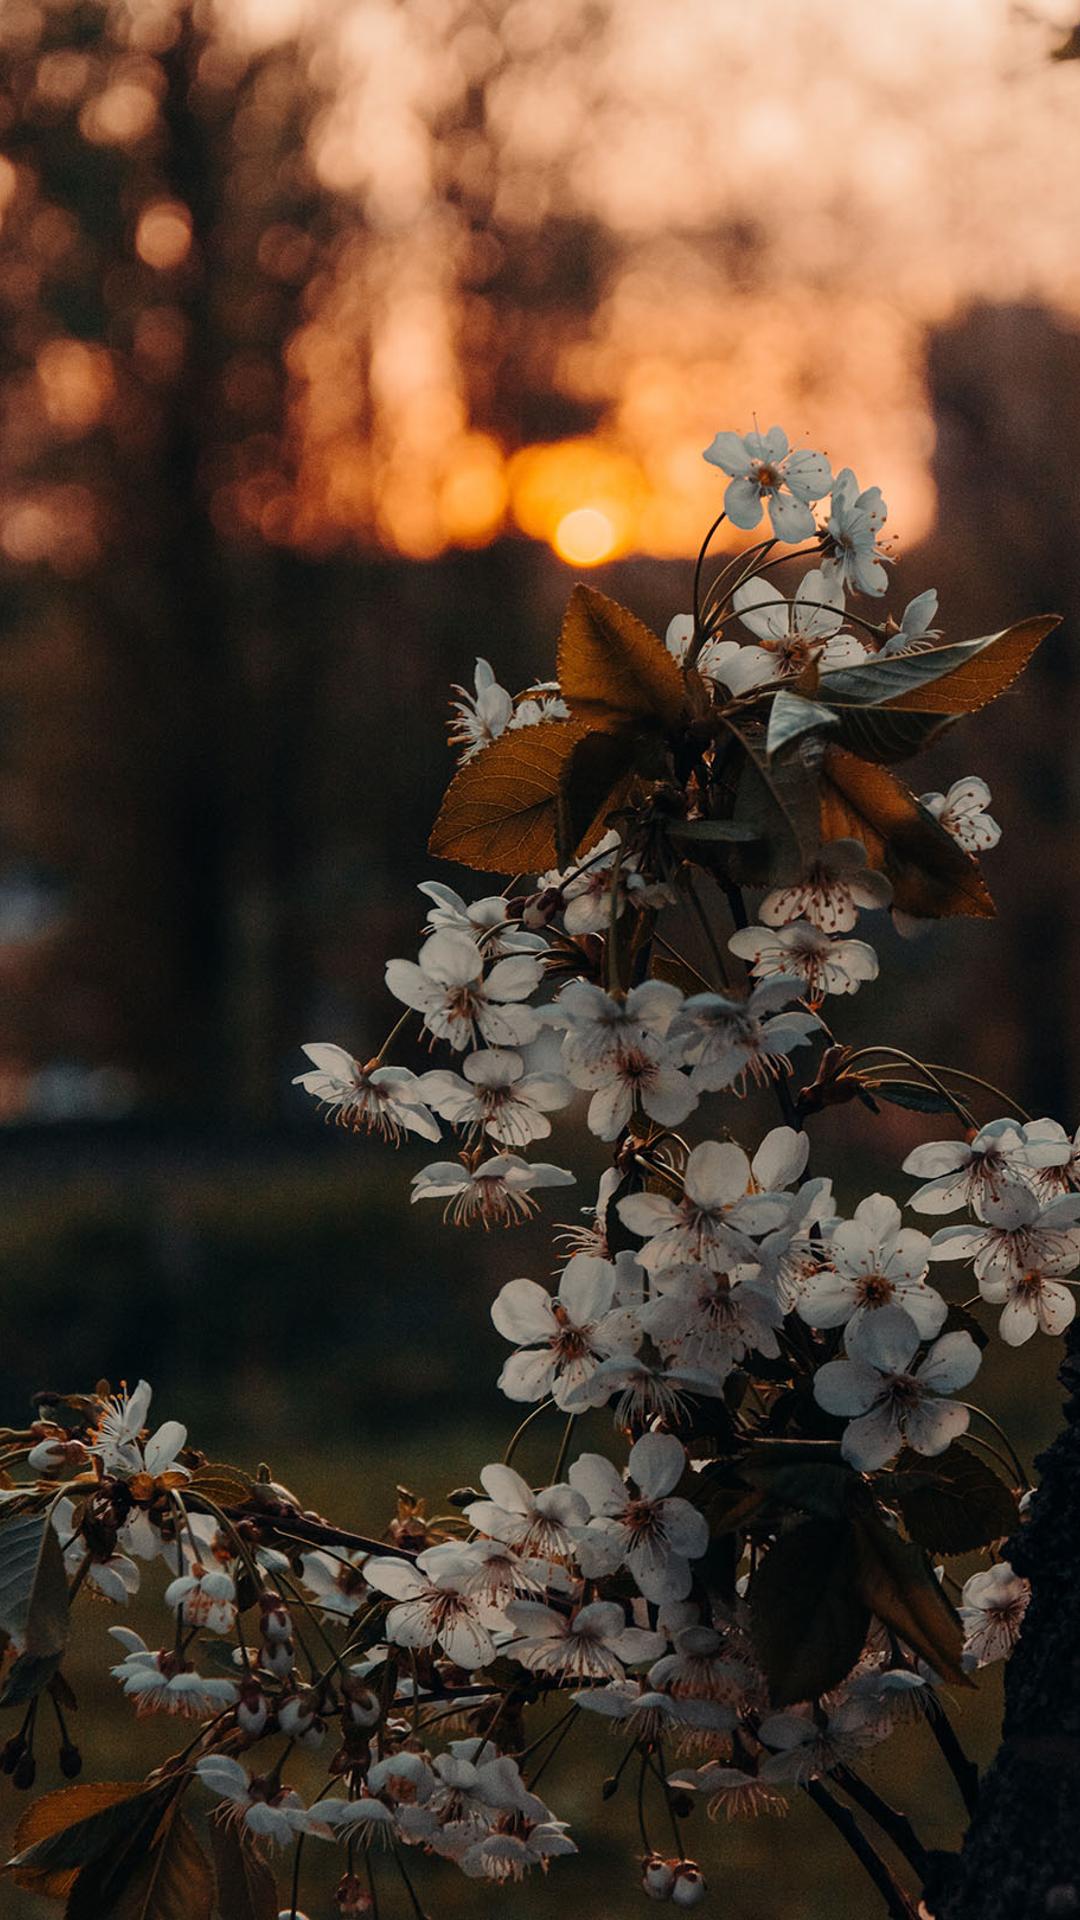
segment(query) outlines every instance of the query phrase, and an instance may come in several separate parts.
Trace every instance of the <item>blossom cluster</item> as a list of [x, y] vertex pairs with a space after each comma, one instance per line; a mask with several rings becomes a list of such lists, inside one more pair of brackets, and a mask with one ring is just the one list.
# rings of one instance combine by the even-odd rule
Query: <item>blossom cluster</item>
[[[884, 619], [849, 608], [888, 589], [882, 493], [771, 431], [718, 434], [704, 456], [727, 476], [723, 511], [735, 529], [773, 533], [737, 553], [662, 642], [611, 603], [577, 602], [559, 677], [512, 698], [481, 659], [472, 692], [457, 688], [451, 732], [486, 831], [516, 804], [515, 755], [544, 740], [560, 778], [532, 872], [475, 900], [431, 879], [417, 957], [389, 960], [385, 986], [402, 1012], [384, 1045], [365, 1061], [337, 1042], [308, 1042], [298, 1083], [343, 1128], [451, 1147], [412, 1175], [412, 1194], [459, 1227], [513, 1228], [576, 1174], [535, 1154], [562, 1116], [572, 1154], [582, 1126], [611, 1153], [592, 1201], [562, 1233], [554, 1283], [514, 1274], [490, 1304], [503, 1352], [497, 1388], [526, 1415], [505, 1451], [435, 1517], [404, 1494], [379, 1539], [334, 1526], [271, 1479], [211, 1465], [174, 1420], [150, 1430], [150, 1389], [40, 1398], [32, 1427], [8, 1438], [0, 1530], [16, 1527], [32, 1583], [0, 1616], [8, 1641], [5, 1700], [30, 1703], [4, 1766], [30, 1785], [38, 1695], [54, 1682], [63, 1649], [44, 1642], [81, 1587], [122, 1610], [160, 1562], [166, 1626], [157, 1645], [116, 1624], [114, 1678], [136, 1712], [194, 1722], [185, 1750], [150, 1780], [163, 1816], [129, 1845], [159, 1848], [180, 1793], [203, 1788], [218, 1838], [251, 1858], [294, 1849], [293, 1914], [304, 1846], [341, 1847], [340, 1914], [371, 1913], [378, 1860], [391, 1856], [415, 1905], [407, 1859], [423, 1853], [480, 1880], [511, 1882], [578, 1850], [565, 1821], [536, 1789], [563, 1740], [591, 1724], [609, 1734], [608, 1794], [634, 1766], [645, 1895], [687, 1909], [705, 1898], [705, 1874], [683, 1833], [699, 1802], [729, 1818], [779, 1813], [807, 1787], [828, 1808], [837, 1781], [874, 1809], [862, 1757], [903, 1721], [941, 1726], [950, 1684], [1011, 1650], [1029, 1595], [1004, 1553], [1030, 1498], [1022, 1462], [986, 1441], [983, 1415], [965, 1398], [993, 1330], [1008, 1347], [1069, 1325], [1080, 1266], [1080, 1142], [1051, 1119], [974, 1119], [964, 1070], [927, 1065], [895, 1046], [843, 1047], [824, 1010], [879, 975], [864, 917], [892, 912], [902, 930], [954, 888], [980, 899], [977, 857], [1000, 837], [981, 778], [905, 800], [881, 764], [853, 757], [891, 703], [945, 678], [1002, 637], [941, 649], [932, 589]], [[951, 1137], [915, 1145], [903, 1161], [912, 1226], [888, 1193], [852, 1197], [843, 1171], [812, 1166], [808, 1117], [847, 1100], [946, 1117]], [[566, 838], [577, 797], [573, 755], [604, 700], [606, 736], [627, 758], [616, 801]], [[836, 806], [856, 775], [906, 820], [904, 878], [883, 826], [861, 838]], [[775, 545], [809, 542], [813, 561], [787, 598], [774, 583]], [[526, 1428], [552, 1439], [550, 1471], [528, 1476], [515, 1464]], [[806, 1653], [797, 1622], [827, 1597], [836, 1628]], [[53, 1860], [35, 1827], [14, 1865], [33, 1876]], [[304, 1792], [295, 1765], [314, 1751], [326, 1762], [323, 1791]], [[911, 894], [920, 835], [931, 850], [932, 883]], [[948, 1561], [978, 1549], [985, 1563], [958, 1585]], [[776, 1099], [777, 1123], [761, 1131], [750, 1095]], [[474, 865], [476, 806], [456, 846]], [[80, 1862], [72, 1814], [63, 1863]]]

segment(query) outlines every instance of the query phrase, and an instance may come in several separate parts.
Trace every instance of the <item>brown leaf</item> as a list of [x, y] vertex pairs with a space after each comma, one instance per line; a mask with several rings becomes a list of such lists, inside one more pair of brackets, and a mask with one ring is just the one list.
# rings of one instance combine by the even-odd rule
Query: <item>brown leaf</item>
[[15, 1829], [13, 1844], [15, 1862], [8, 1869], [16, 1885], [56, 1899], [67, 1896], [81, 1866], [137, 1828], [161, 1790], [148, 1789], [145, 1782], [86, 1782], [45, 1794], [28, 1806]]
[[150, 1827], [119, 1857], [110, 1855], [84, 1868], [73, 1885], [64, 1920], [212, 1920], [215, 1885], [208, 1860], [188, 1820], [174, 1803], [156, 1832]]
[[223, 1920], [276, 1920], [280, 1905], [273, 1871], [244, 1837], [238, 1825], [211, 1818], [210, 1837], [217, 1890], [217, 1905]]
[[244, 1506], [251, 1496], [253, 1484], [251, 1476], [228, 1464], [208, 1461], [198, 1468], [185, 1483], [190, 1490], [200, 1494], [220, 1507]]
[[648, 745], [623, 726], [578, 720], [550, 722], [505, 733], [459, 771], [446, 793], [429, 842], [429, 852], [474, 868], [505, 873], [536, 873], [563, 862], [610, 808], [618, 804], [635, 765]]
[[996, 635], [979, 651], [946, 675], [888, 701], [888, 710], [952, 715], [976, 712], [998, 697], [1014, 683], [1043, 639], [1060, 624], [1060, 616], [1038, 616], [1022, 621]]
[[870, 865], [884, 871], [892, 881], [895, 906], [918, 917], [935, 918], [956, 915], [991, 918], [995, 909], [977, 864], [921, 806], [907, 787], [885, 767], [861, 759], [842, 748], [831, 746], [825, 752], [821, 781], [821, 841], [855, 838], [865, 846]]
[[870, 1513], [855, 1522], [855, 1553], [858, 1591], [870, 1611], [894, 1631], [944, 1679], [968, 1688], [973, 1684], [961, 1666], [963, 1635], [960, 1619], [936, 1578], [923, 1549], [892, 1531], [876, 1514]]
[[558, 649], [558, 673], [561, 691], [574, 714], [597, 719], [607, 716], [653, 721], [666, 730], [676, 725], [686, 709], [687, 699], [682, 674], [661, 640], [628, 610], [592, 588], [579, 584], [574, 588], [565, 615]]

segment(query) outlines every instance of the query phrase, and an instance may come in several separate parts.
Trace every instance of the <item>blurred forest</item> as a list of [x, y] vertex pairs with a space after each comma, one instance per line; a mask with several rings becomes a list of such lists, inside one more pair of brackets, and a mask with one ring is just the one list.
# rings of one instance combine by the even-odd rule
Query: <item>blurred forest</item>
[[[414, 947], [427, 828], [450, 767], [442, 736], [447, 690], [483, 652], [512, 686], [548, 670], [575, 549], [565, 529], [585, 506], [609, 529], [593, 577], [660, 626], [687, 603], [690, 557], [717, 498], [698, 451], [713, 431], [765, 408], [883, 483], [903, 538], [896, 598], [934, 582], [955, 638], [1051, 608], [1066, 622], [1018, 693], [927, 762], [925, 786], [977, 768], [988, 774], [1007, 833], [990, 866], [1001, 925], [952, 926], [891, 950], [881, 987], [851, 1009], [851, 1025], [917, 1040], [1067, 1119], [1078, 1109], [1076, 639], [1080, 609], [1080, 301], [1063, 251], [1069, 202], [1048, 186], [1008, 278], [993, 221], [1074, 138], [1076, 69], [1012, 45], [1007, 9], [942, 21], [920, 0], [894, 0], [828, 98], [853, 128], [893, 62], [879, 138], [845, 208], [822, 155], [805, 205], [777, 194], [792, 145], [793, 91], [766, 147], [746, 121], [757, 180], [734, 164], [691, 73], [753, 83], [779, 25], [777, 87], [830, 80], [820, 10], [771, 2], [753, 27], [729, 8], [685, 7], [660, 35], [634, 0], [574, 6], [529, 0], [342, 0], [292, 8], [283, 0], [7, 0], [0, 14], [0, 983], [0, 1107], [10, 1185], [2, 1255], [28, 1306], [2, 1364], [14, 1390], [83, 1363], [87, 1279], [97, 1292], [102, 1366], [190, 1371], [171, 1313], [142, 1321], [145, 1299], [215, 1298], [223, 1357], [241, 1326], [268, 1368], [329, 1352], [336, 1329], [303, 1323], [303, 1273], [369, 1263], [365, 1298], [376, 1321], [392, 1294], [390, 1253], [463, 1271], [477, 1258], [420, 1225], [391, 1224], [374, 1154], [324, 1134], [290, 1083], [302, 1039], [326, 1037], [372, 1051], [385, 1029], [382, 957]], [[929, 106], [917, 151], [897, 146], [927, 59], [969, 52], [973, 153], [1027, 88], [1047, 109], [990, 168], [979, 214], [947, 193], [911, 227], [910, 186], [938, 132]], [[894, 285], [869, 284], [883, 256], [871, 219], [889, 162], [897, 179]], [[880, 1150], [899, 1150], [911, 1120], [882, 1122]], [[785, 272], [802, 292], [778, 318], [773, 291]], [[431, 1344], [449, 1394], [453, 1361], [438, 1330]]]

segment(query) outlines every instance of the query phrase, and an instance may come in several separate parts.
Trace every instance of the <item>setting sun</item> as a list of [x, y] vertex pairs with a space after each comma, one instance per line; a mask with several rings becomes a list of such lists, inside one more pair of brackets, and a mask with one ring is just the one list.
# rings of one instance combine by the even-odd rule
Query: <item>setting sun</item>
[[608, 515], [596, 508], [584, 507], [568, 512], [559, 522], [555, 531], [553, 543], [556, 553], [564, 560], [576, 565], [589, 566], [600, 564], [614, 553], [617, 542], [615, 529]]

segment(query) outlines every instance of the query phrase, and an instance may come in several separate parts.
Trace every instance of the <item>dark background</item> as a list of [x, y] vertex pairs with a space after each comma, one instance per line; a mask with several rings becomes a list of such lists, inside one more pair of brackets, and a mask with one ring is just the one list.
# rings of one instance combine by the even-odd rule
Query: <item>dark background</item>
[[[29, 1391], [146, 1374], [200, 1442], [255, 1462], [376, 1526], [395, 1478], [467, 1479], [507, 1432], [487, 1306], [506, 1269], [505, 1244], [454, 1235], [406, 1203], [408, 1174], [430, 1154], [388, 1152], [324, 1129], [291, 1078], [311, 1037], [374, 1053], [395, 1014], [381, 983], [385, 957], [416, 949], [426, 833], [451, 767], [443, 735], [447, 689], [484, 653], [511, 687], [545, 675], [574, 569], [560, 555], [559, 519], [584, 505], [609, 516], [612, 557], [589, 576], [662, 629], [688, 602], [693, 547], [719, 496], [697, 453], [717, 428], [778, 416], [886, 489], [901, 538], [892, 606], [934, 583], [954, 639], [1050, 609], [1065, 617], [1019, 688], [945, 742], [912, 774], [918, 791], [982, 771], [1006, 834], [985, 865], [1001, 920], [882, 940], [882, 981], [839, 1009], [841, 1030], [961, 1063], [1071, 1125], [1078, 1109], [1076, 636], [1080, 625], [1080, 297], [1073, 283], [1077, 69], [1052, 63], [1053, 30], [1000, 9], [881, 7], [846, 36], [774, 3], [752, 27], [735, 6], [674, 8], [648, 29], [630, 0], [590, 8], [366, 2], [287, 13], [257, 6], [13, 4], [0, 14], [0, 1131], [3, 1417], [21, 1419]], [[871, 1134], [841, 1114], [822, 1125], [851, 1198], [884, 1184], [925, 1124], [891, 1111]], [[759, 91], [773, 116], [752, 171], [685, 152], [685, 133]], [[1001, 1378], [1031, 1448], [1054, 1427], [1050, 1352]], [[826, 156], [811, 106], [828, 75], [851, 157]], [[793, 1833], [781, 1871], [787, 1914], [814, 1913]], [[547, 1239], [527, 1229], [511, 1270], [545, 1274]], [[942, 135], [945, 58], [968, 106]], [[881, 265], [893, 220], [897, 271]]]

